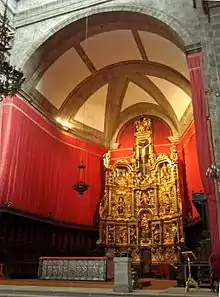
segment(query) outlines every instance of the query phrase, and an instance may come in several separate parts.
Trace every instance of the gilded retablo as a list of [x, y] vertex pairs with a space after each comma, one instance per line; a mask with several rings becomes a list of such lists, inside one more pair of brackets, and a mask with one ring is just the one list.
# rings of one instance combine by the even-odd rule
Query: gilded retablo
[[124, 251], [131, 252], [134, 261], [140, 259], [140, 250], [147, 249], [151, 251], [151, 261], [155, 263], [167, 262], [168, 263], [178, 263], [178, 248], [183, 242], [182, 211], [182, 206], [179, 188], [178, 163], [178, 156], [176, 147], [172, 144], [169, 154], [156, 155], [154, 151], [153, 142], [152, 122], [150, 118], [143, 117], [135, 122], [135, 143], [133, 153], [129, 161], [125, 159], [118, 160], [115, 164], [111, 164], [111, 155], [110, 151], [103, 156], [105, 171], [105, 190], [104, 195], [100, 203], [100, 234], [98, 243], [107, 246], [114, 246], [118, 249]]

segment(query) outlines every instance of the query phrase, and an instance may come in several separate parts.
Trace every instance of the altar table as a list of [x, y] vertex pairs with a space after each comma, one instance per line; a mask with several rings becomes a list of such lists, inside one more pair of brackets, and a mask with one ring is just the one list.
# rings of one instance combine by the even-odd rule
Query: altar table
[[106, 281], [107, 275], [107, 257], [40, 257], [39, 259], [38, 278], [44, 280], [68, 280], [77, 281], [81, 280], [86, 281]]

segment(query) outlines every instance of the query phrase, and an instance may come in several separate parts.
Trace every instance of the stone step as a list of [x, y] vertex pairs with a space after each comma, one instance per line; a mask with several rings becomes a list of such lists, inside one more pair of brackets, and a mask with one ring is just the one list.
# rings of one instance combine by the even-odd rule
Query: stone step
[[[70, 291], [72, 292], [64, 291], [44, 291], [40, 290], [36, 291], [32, 290], [27, 290], [23, 291], [18, 289], [14, 291], [10, 290], [0, 290], [0, 297], [39, 297], [48, 297], [52, 296], [63, 297], [70, 297], [68, 296], [75, 297], [117, 297], [121, 296], [126, 297], [136, 297], [134, 296], [143, 297], [177, 297], [186, 296], [184, 292], [184, 288], [180, 288], [175, 291], [166, 292], [162, 292], [146, 290], [137, 290], [130, 293], [125, 293], [103, 292], [105, 291], [99, 292], [90, 291], [86, 292], [81, 292], [80, 289], [76, 292]], [[187, 297], [200, 297], [205, 296], [203, 297], [213, 296], [209, 290], [200, 290], [200, 292], [196, 292], [195, 289], [191, 289], [191, 292], [187, 293]]]

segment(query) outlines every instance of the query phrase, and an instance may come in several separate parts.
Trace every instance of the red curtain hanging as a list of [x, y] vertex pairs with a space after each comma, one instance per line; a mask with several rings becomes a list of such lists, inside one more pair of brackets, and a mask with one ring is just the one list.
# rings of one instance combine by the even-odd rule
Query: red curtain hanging
[[213, 181], [206, 177], [206, 171], [208, 167], [212, 164], [212, 153], [210, 145], [210, 140], [208, 127], [207, 120], [207, 103], [205, 94], [204, 81], [203, 69], [201, 53], [194, 54], [189, 54], [187, 58], [188, 62], [189, 71], [191, 88], [193, 108], [194, 116], [195, 120], [196, 138], [197, 147], [200, 172], [203, 185], [204, 185], [205, 191], [208, 195], [209, 222], [210, 232], [211, 230], [212, 246], [212, 252], [215, 253], [219, 251], [220, 243], [219, 239], [218, 220], [218, 207], [216, 199], [215, 188]]
[[[101, 185], [102, 178], [101, 157], [105, 150], [64, 133], [48, 122], [25, 102], [15, 97], [16, 98], [9, 98], [5, 101], [3, 119], [3, 142], [0, 175], [0, 202], [2, 206], [6, 206], [42, 216], [47, 217], [49, 214], [54, 220], [78, 224], [93, 225], [93, 221], [102, 190]], [[82, 198], [76, 192], [72, 190], [72, 185], [78, 181], [78, 171], [77, 167], [82, 159], [86, 165], [85, 180], [89, 185], [89, 189]]]

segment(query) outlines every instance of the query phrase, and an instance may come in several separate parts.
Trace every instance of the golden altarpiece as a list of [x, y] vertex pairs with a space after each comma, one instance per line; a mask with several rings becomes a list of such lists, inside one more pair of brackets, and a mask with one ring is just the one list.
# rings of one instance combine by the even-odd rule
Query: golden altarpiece
[[151, 119], [143, 117], [135, 122], [135, 145], [134, 150], [129, 162], [125, 159], [121, 159], [112, 165], [110, 151], [104, 155], [105, 177], [105, 190], [103, 198], [100, 204], [100, 231], [98, 243], [107, 246], [114, 246], [117, 250], [131, 253], [134, 262], [140, 261], [141, 250], [148, 249], [151, 255], [151, 263], [179, 263], [179, 256], [178, 248], [183, 242], [182, 206], [179, 189], [178, 164], [177, 165], [178, 158], [175, 145], [171, 147], [169, 155], [161, 154], [157, 156], [154, 152], [153, 144], [152, 125]]

